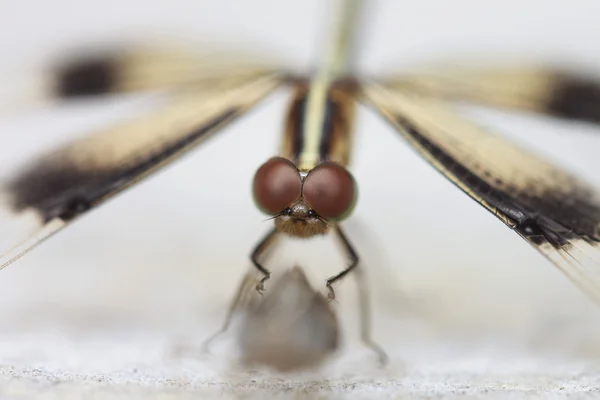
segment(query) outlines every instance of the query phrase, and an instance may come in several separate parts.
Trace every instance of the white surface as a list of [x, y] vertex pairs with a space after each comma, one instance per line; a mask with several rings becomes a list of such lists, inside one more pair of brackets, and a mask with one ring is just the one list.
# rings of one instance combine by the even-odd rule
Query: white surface
[[[281, 92], [195, 153], [93, 213], [0, 274], [0, 390], [7, 396], [42, 394], [55, 399], [92, 393], [161, 398], [227, 393], [232, 395], [257, 394], [264, 387], [280, 392], [287, 387], [305, 388], [293, 378], [233, 376], [221, 361], [166, 360], [170, 348], [181, 340], [201, 339], [218, 326], [230, 296], [248, 263], [247, 256], [258, 237], [270, 227], [253, 207], [248, 188], [255, 168], [276, 151], [287, 96]], [[320, 394], [410, 393], [434, 397], [444, 393], [534, 395], [537, 391], [586, 393], [598, 386], [600, 354], [600, 312], [551, 265], [511, 231], [444, 180], [409, 149], [377, 118], [365, 110], [359, 115], [354, 170], [362, 194], [354, 217], [345, 225], [369, 269], [377, 300], [375, 335], [397, 363], [404, 359], [406, 370], [393, 366], [386, 373], [367, 367], [352, 374], [352, 367], [370, 356], [353, 344], [343, 353], [356, 361], [310, 378], [323, 384]], [[301, 66], [310, 64], [320, 49], [314, 43], [324, 31], [324, 7], [320, 1], [202, 1], [198, 0], [140, 1], [4, 1], [0, 7], [0, 71], [22, 72], [56, 52], [85, 42], [132, 37], [184, 37], [214, 44], [252, 46], [263, 52], [274, 48], [279, 56]], [[597, 44], [600, 3], [596, 0], [561, 2], [507, 0], [502, 2], [424, 0], [377, 2], [365, 40], [361, 69], [371, 74], [441, 58], [528, 57], [600, 67]], [[481, 120], [555, 158], [600, 185], [598, 151], [600, 140], [589, 127], [480, 111]], [[84, 130], [116, 112], [112, 106], [96, 111], [90, 107], [72, 107], [58, 112], [0, 119], [1, 154], [12, 148], [22, 153], [61, 136], [64, 131]], [[329, 239], [323, 241], [290, 243], [275, 263], [286, 267], [298, 262], [307, 268], [317, 285], [344, 265]], [[352, 283], [338, 290], [342, 314], [353, 314]], [[346, 334], [356, 336], [353, 324]]]

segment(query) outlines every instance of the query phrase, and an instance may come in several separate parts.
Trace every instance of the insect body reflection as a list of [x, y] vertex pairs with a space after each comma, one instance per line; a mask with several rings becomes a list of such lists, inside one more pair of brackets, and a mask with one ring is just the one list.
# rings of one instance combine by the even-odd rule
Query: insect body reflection
[[[235, 329], [236, 342], [241, 350], [243, 364], [251, 365], [262, 365], [271, 367], [281, 371], [288, 371], [318, 366], [339, 349], [341, 332], [338, 318], [329, 301], [319, 292], [312, 288], [303, 270], [299, 267], [293, 267], [277, 279], [272, 288], [263, 298], [254, 291], [255, 273], [246, 273], [237, 290], [222, 328], [205, 341], [203, 348], [206, 353], [215, 339], [227, 332], [234, 320], [238, 320]], [[387, 355], [370, 339], [369, 310], [362, 287], [359, 291], [359, 299], [361, 306], [361, 331], [363, 342], [375, 353], [380, 364], [386, 363]]]

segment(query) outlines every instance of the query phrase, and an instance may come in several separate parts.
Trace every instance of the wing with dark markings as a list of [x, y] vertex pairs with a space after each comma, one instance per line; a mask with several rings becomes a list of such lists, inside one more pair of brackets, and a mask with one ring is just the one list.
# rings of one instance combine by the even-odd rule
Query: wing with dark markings
[[570, 71], [540, 67], [515, 67], [468, 69], [462, 68], [433, 70], [429, 72], [388, 79], [385, 84], [400, 90], [407, 89], [419, 93], [452, 100], [463, 100], [474, 103], [535, 112], [569, 120], [577, 120], [600, 124], [600, 79], [589, 77]]
[[154, 113], [84, 137], [35, 160], [5, 183], [2, 188], [2, 197], [4, 209], [0, 208], [1, 225], [0, 230], [0, 268], [4, 267], [78, 217], [152, 173], [172, 162], [245, 113], [285, 81], [284, 76], [276, 71], [241, 82], [235, 79], [236, 83], [222, 82], [218, 89], [204, 85], [190, 86], [186, 91], [171, 95], [165, 105]]
[[[25, 79], [24, 88], [15, 94], [20, 109], [55, 101], [77, 100], [115, 94], [163, 90], [185, 89], [189, 85], [199, 85], [220, 87], [244, 82], [250, 79], [257, 78], [273, 70], [284, 67], [283, 63], [270, 57], [240, 53], [209, 51], [197, 52], [192, 47], [181, 44], [126, 44], [115, 46], [67, 53], [34, 71], [29, 71]], [[13, 110], [15, 99], [2, 101], [2, 109]]]
[[548, 258], [593, 298], [600, 302], [600, 194], [583, 181], [534, 154], [519, 147], [500, 137], [484, 131], [452, 111], [449, 105], [421, 95], [376, 84], [369, 84], [362, 89], [363, 100], [386, 118], [408, 143], [436, 169], [463, 191], [496, 216]]

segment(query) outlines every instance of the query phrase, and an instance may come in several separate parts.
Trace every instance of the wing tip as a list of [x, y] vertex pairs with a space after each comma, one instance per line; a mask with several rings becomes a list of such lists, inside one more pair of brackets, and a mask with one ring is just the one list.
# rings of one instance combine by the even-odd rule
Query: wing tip
[[75, 59], [60, 66], [55, 70], [56, 76], [53, 89], [53, 96], [60, 98], [68, 98], [94, 96], [108, 93], [113, 90], [117, 81], [118, 67], [115, 57], [108, 55], [99, 55], [94, 57], [86, 57]]
[[546, 106], [549, 112], [557, 116], [568, 119], [579, 120], [595, 123], [600, 123], [600, 82], [591, 78], [577, 77], [569, 75], [563, 75], [559, 77], [551, 96]]
[[5, 253], [0, 255], [0, 270], [1, 270], [13, 263], [35, 248], [37, 246], [56, 233], [66, 226], [67, 222], [59, 218], [53, 218], [45, 223], [39, 230], [15, 246]]

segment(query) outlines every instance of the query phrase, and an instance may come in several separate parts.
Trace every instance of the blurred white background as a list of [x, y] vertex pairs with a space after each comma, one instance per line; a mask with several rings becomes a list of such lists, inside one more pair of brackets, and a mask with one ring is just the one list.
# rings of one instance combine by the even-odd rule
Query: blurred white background
[[[191, 337], [199, 326], [202, 335], [216, 328], [234, 289], [249, 263], [248, 256], [255, 243], [271, 226], [251, 203], [250, 182], [257, 167], [277, 151], [288, 92], [280, 91], [222, 134], [176, 164], [96, 210], [0, 274], [0, 334], [54, 330], [91, 332], [122, 327], [129, 329], [171, 329]], [[469, 331], [478, 339], [516, 337], [520, 342], [590, 354], [590, 345], [600, 351], [600, 311], [539, 253], [440, 176], [401, 141], [379, 117], [364, 109], [358, 116], [353, 171], [360, 186], [360, 200], [353, 216], [345, 225], [368, 270], [376, 300], [375, 334], [388, 349], [410, 348], [390, 326], [401, 328], [408, 313], [418, 316], [427, 327], [439, 328], [438, 339], [449, 340], [454, 330], [465, 336]], [[299, 68], [309, 68], [319, 58], [332, 2], [265, 0], [74, 1], [4, 0], [0, 6], [0, 69], [4, 82], [0, 97], [8, 98], [28, 82], [27, 72], [68, 48], [128, 39], [186, 40], [274, 55]], [[596, 0], [575, 0], [563, 2], [505, 0], [501, 2], [425, 0], [413, 1], [372, 0], [360, 54], [360, 72], [373, 75], [439, 61], [529, 59], [600, 69], [598, 46], [600, 3]], [[586, 125], [479, 110], [472, 111], [480, 121], [554, 159], [600, 186], [599, 130]], [[64, 133], [88, 130], [125, 115], [134, 104], [127, 101], [99, 103], [2, 116], [0, 129], [0, 165], [4, 170], [14, 158], [59, 140]], [[272, 268], [305, 265], [316, 286], [345, 265], [331, 239], [286, 244]], [[338, 290], [339, 308], [352, 313], [353, 285], [349, 279]]]

